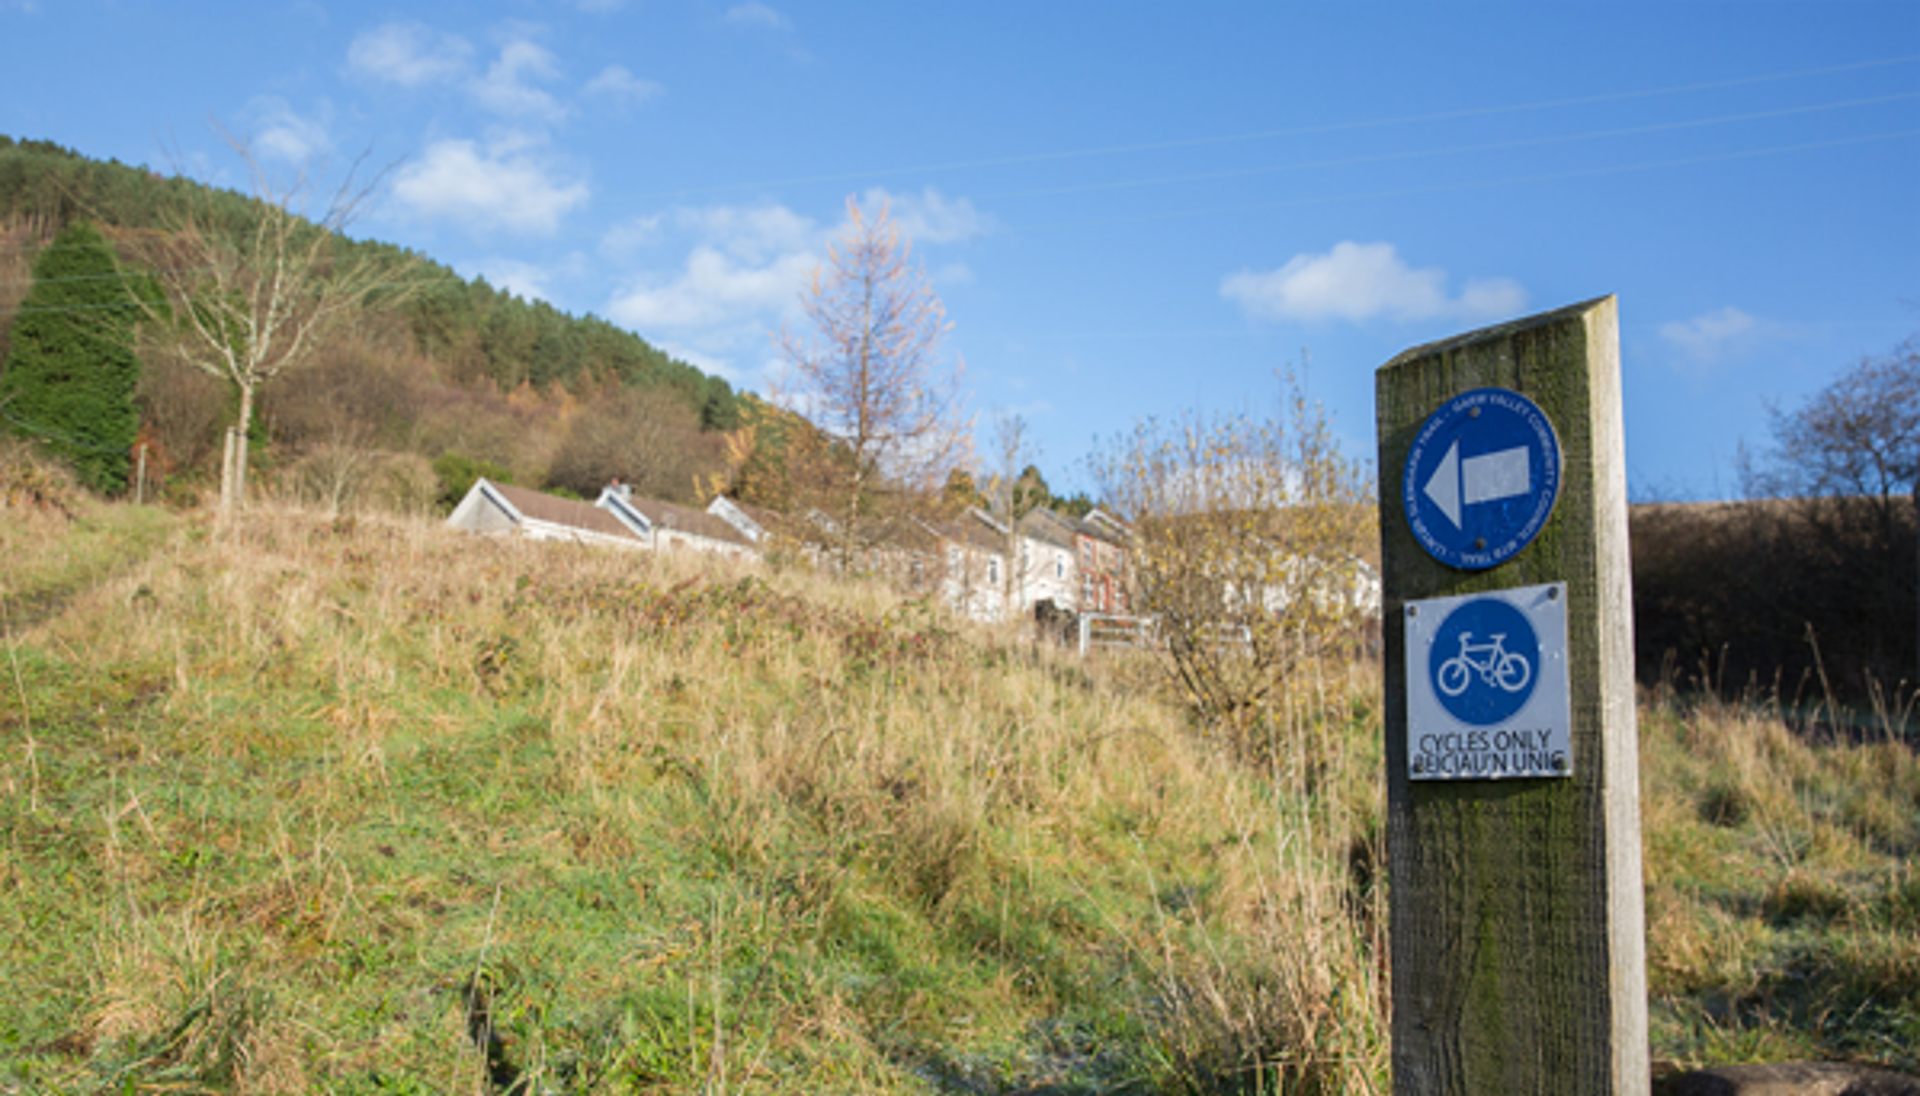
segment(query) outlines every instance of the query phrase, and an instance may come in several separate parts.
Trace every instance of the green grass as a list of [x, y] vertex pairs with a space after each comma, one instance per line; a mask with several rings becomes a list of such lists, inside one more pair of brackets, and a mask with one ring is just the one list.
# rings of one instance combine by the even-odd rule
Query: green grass
[[[1080, 661], [959, 622], [880, 588], [718, 563], [468, 539], [422, 524], [264, 510], [227, 538], [196, 519], [129, 507], [89, 506], [3, 526], [5, 605], [13, 616], [0, 695], [0, 986], [0, 1092], [670, 1093], [737, 1092], [1365, 1093], [1387, 1091], [1383, 888], [1351, 865], [1381, 865], [1378, 680], [1363, 666], [1300, 683], [1283, 742], [1317, 741], [1315, 758], [1282, 747], [1262, 765], [1190, 728], [1139, 665]], [[1809, 746], [1762, 713], [1658, 704], [1641, 711], [1655, 1057], [1676, 1064], [1839, 1056], [1912, 1070], [1920, 1035], [1920, 769], [1906, 744]]]
[[[5, 767], [0, 913], [0, 1091], [434, 1092], [953, 1091], [1236, 1091], [1290, 1077], [1297, 1091], [1350, 1091], [1384, 1083], [1384, 1045], [1367, 935], [1340, 911], [1346, 847], [1378, 807], [1288, 793], [1289, 780], [1239, 766], [1128, 678], [960, 624], [874, 587], [830, 588], [805, 575], [700, 570], [714, 563], [478, 541], [422, 526], [265, 512], [231, 540], [188, 520], [103, 507], [35, 543], [51, 556], [99, 526], [137, 545], [68, 589], [60, 610], [8, 639], [14, 674], [0, 710]], [[1323, 966], [1297, 968], [1274, 943], [1310, 931]], [[1358, 1007], [1366, 1022], [1333, 1027], [1320, 1016]], [[1308, 845], [1278, 817], [1322, 828]]]
[[1684, 1065], [1761, 1060], [1843, 1058], [1920, 1071], [1920, 877], [1913, 866], [1920, 847], [1920, 762], [1911, 743], [1891, 735], [1863, 743], [1809, 744], [1766, 710], [1668, 705], [1645, 708], [1641, 720], [1653, 1039], [1656, 1055]]

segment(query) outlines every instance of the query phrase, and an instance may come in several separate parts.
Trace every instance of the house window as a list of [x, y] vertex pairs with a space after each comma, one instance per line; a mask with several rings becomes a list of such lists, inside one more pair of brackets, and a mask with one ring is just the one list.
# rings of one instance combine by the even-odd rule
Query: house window
[[1060, 580], [1064, 579], [1064, 561], [1060, 559], [1056, 558], [1055, 565], [1055, 574], [1056, 580]]
[[998, 563], [998, 559], [990, 559], [988, 562], [988, 578], [990, 584], [996, 584], [1000, 581]]

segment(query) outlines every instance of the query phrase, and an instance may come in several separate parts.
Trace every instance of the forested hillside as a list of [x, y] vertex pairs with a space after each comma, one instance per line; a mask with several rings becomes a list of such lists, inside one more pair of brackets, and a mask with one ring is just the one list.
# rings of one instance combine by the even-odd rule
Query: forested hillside
[[[338, 253], [403, 273], [409, 291], [398, 306], [347, 325], [303, 366], [261, 391], [260, 422], [253, 432], [255, 458], [280, 489], [339, 498], [342, 493], [396, 492], [407, 498], [449, 490], [478, 467], [528, 483], [584, 493], [616, 473], [659, 498], [689, 501], [726, 469], [721, 434], [741, 425], [741, 402], [729, 386], [598, 317], [572, 317], [543, 302], [530, 302], [387, 243], [343, 240]], [[260, 207], [253, 198], [114, 162], [93, 160], [47, 141], [18, 141], [0, 134], [0, 363], [8, 360], [10, 336], [32, 286], [34, 258], [66, 227], [83, 222], [96, 224], [131, 271], [177, 223], [177, 212], [192, 201], [237, 235], [250, 230]], [[141, 429], [157, 474], [183, 492], [210, 477], [221, 429], [232, 420], [233, 386], [192, 368], [170, 349], [164, 331], [139, 332]]]

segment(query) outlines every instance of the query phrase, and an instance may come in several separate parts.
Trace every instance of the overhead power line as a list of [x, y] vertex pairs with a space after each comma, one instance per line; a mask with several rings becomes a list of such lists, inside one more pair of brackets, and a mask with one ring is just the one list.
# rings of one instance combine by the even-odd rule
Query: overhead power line
[[980, 201], [1075, 194], [1177, 183], [1214, 181], [1280, 173], [1482, 153], [1674, 131], [1816, 113], [1849, 108], [1920, 99], [1920, 91], [1868, 98], [1698, 119], [1451, 147], [1220, 171], [988, 194], [979, 196]]
[[1278, 138], [1317, 135], [1619, 102], [1769, 83], [1920, 62], [1920, 54], [1909, 54], [1824, 67], [1680, 85], [1541, 101], [1318, 125], [1267, 129], [1239, 133], [1013, 155], [853, 172], [844, 172], [634, 194], [629, 199], [680, 198], [708, 194], [833, 182], [863, 181], [893, 175], [931, 173], [1051, 162], [1144, 152], [1209, 146]]
[[1140, 223], [1356, 201], [1420, 196], [1504, 186], [1602, 176], [1675, 167], [1693, 166], [1858, 145], [1920, 136], [1920, 127], [1848, 138], [1698, 156], [1462, 182], [1450, 184], [1321, 196], [1317, 197], [1171, 211], [1135, 216], [1076, 220], [1020, 225], [1024, 231]]

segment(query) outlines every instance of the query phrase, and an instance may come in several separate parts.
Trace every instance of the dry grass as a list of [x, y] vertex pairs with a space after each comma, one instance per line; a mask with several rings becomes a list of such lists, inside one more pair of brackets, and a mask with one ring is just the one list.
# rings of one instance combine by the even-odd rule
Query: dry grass
[[1642, 709], [1642, 762], [1655, 1051], [1681, 1065], [1790, 1058], [1846, 1057], [1912, 1070], [1920, 1066], [1920, 910], [1912, 861], [1920, 846], [1920, 759], [1905, 736], [1891, 733], [1863, 743], [1811, 742], [1791, 731], [1778, 713], [1754, 706], [1705, 705], [1690, 707], [1671, 702]]
[[[1369, 667], [1321, 665], [1294, 680], [1261, 750], [1221, 743], [1189, 726], [1147, 663], [1079, 660], [870, 586], [830, 584], [802, 571], [457, 537], [427, 522], [266, 508], [227, 538], [200, 517], [79, 503], [0, 527], [0, 599], [11, 619], [0, 699], [0, 886], [0, 1091], [671, 1092], [1385, 1092], [1387, 1073], [1378, 683]], [[1811, 745], [1762, 708], [1689, 707], [1669, 699], [1643, 707], [1642, 735], [1655, 1055], [1679, 1064], [1841, 1055], [1910, 1069], [1920, 1037], [1920, 764], [1902, 741]]]
[[[0, 1007], [0, 1045], [39, 1084], [196, 1084], [220, 1091], [483, 1091], [520, 1083], [556, 1091], [919, 1091], [928, 1083], [973, 1091], [1370, 1091], [1385, 1082], [1378, 892], [1351, 884], [1349, 852], [1372, 848], [1378, 815], [1370, 746], [1251, 769], [1186, 727], [1128, 665], [1086, 664], [1004, 633], [980, 630], [879, 587], [829, 585], [809, 573], [458, 537], [426, 523], [267, 508], [229, 538], [188, 517], [140, 559], [103, 571], [9, 647], [23, 671], [0, 719], [13, 758], [32, 741], [32, 787], [4, 804], [12, 894], [0, 900], [5, 975], [31, 999]], [[1301, 697], [1288, 735], [1364, 744], [1377, 728], [1348, 695], [1371, 686], [1341, 670]]]

